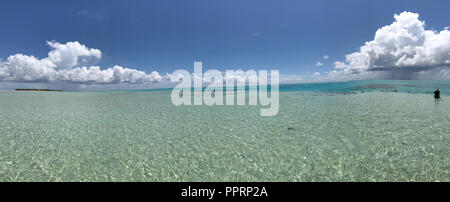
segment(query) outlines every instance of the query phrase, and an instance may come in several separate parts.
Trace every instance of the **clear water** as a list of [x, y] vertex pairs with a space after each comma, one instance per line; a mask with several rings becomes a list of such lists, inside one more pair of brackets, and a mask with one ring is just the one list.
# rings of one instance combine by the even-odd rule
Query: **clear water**
[[[446, 83], [414, 81], [369, 81], [339, 83], [288, 85], [282, 86], [279, 115], [272, 117], [261, 117], [258, 112], [262, 106], [187, 106], [175, 107], [170, 100], [170, 92], [164, 91], [84, 92], [0, 92], [0, 181], [450, 181], [450, 96], [446, 95]], [[433, 90], [437, 85], [444, 93], [442, 101], [436, 102], [428, 92]], [[395, 93], [385, 85], [392, 85], [401, 92]]]

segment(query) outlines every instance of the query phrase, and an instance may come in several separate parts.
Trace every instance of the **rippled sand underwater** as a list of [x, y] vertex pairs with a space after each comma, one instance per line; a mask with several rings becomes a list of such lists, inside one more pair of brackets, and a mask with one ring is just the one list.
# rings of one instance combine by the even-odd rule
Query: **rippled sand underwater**
[[173, 106], [170, 100], [170, 92], [127, 92], [0, 92], [0, 181], [450, 181], [450, 96], [444, 96], [441, 102], [435, 102], [430, 94], [418, 94], [379, 92], [348, 94], [293, 92], [280, 92], [280, 113], [273, 117], [261, 117], [258, 112], [264, 106]]

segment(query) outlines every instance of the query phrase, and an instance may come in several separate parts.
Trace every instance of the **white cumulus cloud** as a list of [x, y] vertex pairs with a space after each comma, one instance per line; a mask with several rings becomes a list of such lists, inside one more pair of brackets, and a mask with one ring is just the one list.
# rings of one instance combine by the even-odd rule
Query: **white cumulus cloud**
[[323, 63], [319, 62], [321, 61], [318, 61], [315, 66], [319, 67], [324, 65], [323, 64]]
[[120, 66], [116, 66], [102, 70], [99, 66], [93, 66], [87, 67], [86, 65], [92, 64], [101, 59], [102, 55], [101, 51], [97, 49], [89, 48], [76, 41], [63, 44], [53, 41], [47, 43], [52, 50], [48, 53], [48, 57], [41, 59], [31, 56], [21, 54], [17, 54], [10, 56], [4, 61], [0, 61], [0, 81], [21, 82], [47, 82], [60, 81], [84, 84], [100, 84], [123, 83], [152, 83], [161, 81], [163, 78], [158, 72], [154, 71], [149, 74], [135, 69], [125, 68]]
[[432, 30], [425, 29], [425, 22], [419, 19], [419, 14], [410, 12], [404, 12], [394, 16], [395, 20], [391, 25], [384, 26], [376, 31], [374, 39], [365, 43], [364, 45], [360, 47], [360, 51], [346, 55], [346, 62], [339, 61], [335, 63], [335, 70], [331, 72], [332, 76], [339, 75], [350, 75], [354, 74], [359, 75], [399, 79], [410, 79], [424, 72], [431, 71], [437, 68], [445, 68], [450, 66], [450, 31], [446, 28], [440, 32]]
[[74, 42], [68, 42], [65, 44], [61, 44], [55, 41], [47, 42], [47, 44], [53, 49], [48, 53], [48, 57], [44, 60], [48, 60], [54, 64], [56, 69], [69, 69], [76, 66], [83, 64], [87, 64], [95, 62], [100, 59], [102, 55], [100, 50], [96, 49], [88, 48], [84, 45], [83, 45], [76, 41]]

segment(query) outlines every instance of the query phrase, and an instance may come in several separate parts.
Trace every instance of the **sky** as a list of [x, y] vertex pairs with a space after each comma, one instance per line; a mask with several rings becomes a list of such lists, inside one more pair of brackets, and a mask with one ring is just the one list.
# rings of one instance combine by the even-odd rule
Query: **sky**
[[[344, 0], [338, 1], [313, 0], [309, 1], [229, 0], [225, 1], [211, 0], [141, 0], [123, 1], [113, 0], [67, 1], [45, 0], [38, 1], [26, 0], [1, 0], [0, 8], [0, 85], [11, 87], [18, 83], [70, 83], [83, 86], [100, 83], [148, 83], [152, 87], [178, 69], [193, 70], [193, 61], [203, 61], [203, 70], [212, 69], [224, 70], [233, 69], [276, 69], [289, 82], [340, 79], [446, 79], [445, 75], [449, 75], [450, 57], [449, 53], [450, 39], [446, 27], [450, 26], [450, 0], [423, 1], [409, 0]], [[392, 25], [384, 30], [380, 28]], [[398, 19], [393, 15], [401, 15]]]

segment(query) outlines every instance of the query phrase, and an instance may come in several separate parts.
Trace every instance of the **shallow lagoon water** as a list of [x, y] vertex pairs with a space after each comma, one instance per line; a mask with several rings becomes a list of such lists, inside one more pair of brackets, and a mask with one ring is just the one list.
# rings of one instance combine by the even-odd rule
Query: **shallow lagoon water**
[[121, 92], [0, 92], [0, 181], [450, 181], [450, 96], [444, 95], [441, 101], [435, 103], [430, 94], [415, 94], [403, 92], [330, 93], [324, 92], [288, 91], [280, 92], [280, 104], [279, 115], [272, 117], [260, 117], [259, 110], [265, 106], [172, 106], [169, 91], [125, 91]]

